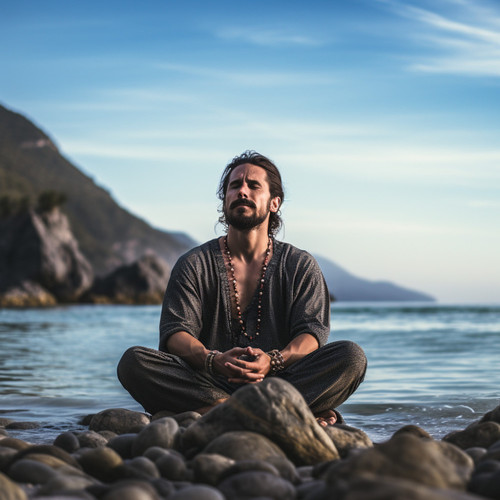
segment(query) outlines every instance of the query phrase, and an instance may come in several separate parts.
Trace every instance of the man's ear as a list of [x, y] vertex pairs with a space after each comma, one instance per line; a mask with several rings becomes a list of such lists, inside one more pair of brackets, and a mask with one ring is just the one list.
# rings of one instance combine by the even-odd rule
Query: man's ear
[[279, 197], [275, 197], [271, 199], [270, 206], [270, 211], [273, 212], [278, 212], [279, 209], [281, 204], [281, 198]]

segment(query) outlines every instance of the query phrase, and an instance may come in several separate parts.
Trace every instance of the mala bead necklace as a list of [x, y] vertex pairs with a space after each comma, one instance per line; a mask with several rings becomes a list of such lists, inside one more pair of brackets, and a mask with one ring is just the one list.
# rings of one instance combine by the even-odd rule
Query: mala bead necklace
[[239, 300], [239, 296], [236, 277], [235, 276], [235, 271], [231, 254], [229, 249], [226, 234], [224, 241], [225, 250], [229, 265], [235, 298], [236, 309], [241, 330], [241, 333], [245, 336], [249, 338], [249, 340], [254, 340], [260, 333], [261, 320], [262, 302], [262, 298], [266, 272], [271, 248], [271, 237], [268, 238], [268, 244], [263, 263], [261, 276], [259, 281], [259, 285], [257, 317], [257, 321], [255, 333], [253, 336], [249, 335], [246, 329], [242, 316], [242, 312]]

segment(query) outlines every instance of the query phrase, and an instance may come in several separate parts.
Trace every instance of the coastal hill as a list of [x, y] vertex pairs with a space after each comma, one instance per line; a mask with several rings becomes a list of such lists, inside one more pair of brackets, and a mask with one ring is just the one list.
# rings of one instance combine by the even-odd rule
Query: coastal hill
[[98, 185], [61, 155], [54, 143], [47, 135], [22, 115], [13, 112], [0, 105], [0, 199], [33, 205], [42, 192], [51, 191], [62, 193], [66, 199], [64, 210], [68, 215], [73, 233], [78, 241], [82, 252], [88, 259], [97, 275], [104, 275], [119, 266], [135, 261], [152, 249], [169, 263], [173, 264], [180, 255], [196, 244], [187, 234], [158, 230], [121, 207], [114, 201], [109, 192]]
[[337, 301], [404, 301], [427, 302], [436, 301], [433, 297], [427, 294], [402, 287], [386, 281], [372, 281], [360, 278], [350, 273], [330, 260], [320, 256], [315, 256], [325, 277], [329, 290]]

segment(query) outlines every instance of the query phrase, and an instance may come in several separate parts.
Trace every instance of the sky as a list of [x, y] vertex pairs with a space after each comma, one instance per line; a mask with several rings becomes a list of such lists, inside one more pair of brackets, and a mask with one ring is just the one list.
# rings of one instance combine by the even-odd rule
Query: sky
[[250, 148], [271, 158], [279, 166], [285, 183], [284, 230], [278, 238], [330, 259], [357, 276], [373, 280], [386, 280], [433, 295], [441, 302], [500, 302], [500, 2], [484, 0], [460, 0], [238, 1], [58, 1], [0, 0], [0, 104], [27, 116], [52, 137], [63, 155], [110, 192], [119, 204], [158, 228], [185, 232], [201, 243], [223, 233], [216, 225], [219, 203], [215, 192], [224, 166], [235, 156]]

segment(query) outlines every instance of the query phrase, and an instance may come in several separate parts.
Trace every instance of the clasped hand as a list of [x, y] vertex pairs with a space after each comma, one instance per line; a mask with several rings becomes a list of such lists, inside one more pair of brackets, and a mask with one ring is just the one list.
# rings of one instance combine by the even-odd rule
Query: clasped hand
[[246, 347], [247, 348], [236, 347], [222, 353], [217, 354], [213, 361], [214, 367], [217, 372], [227, 377], [228, 381], [232, 383], [256, 383], [261, 382], [270, 370], [270, 358], [265, 352], [258, 348]]

